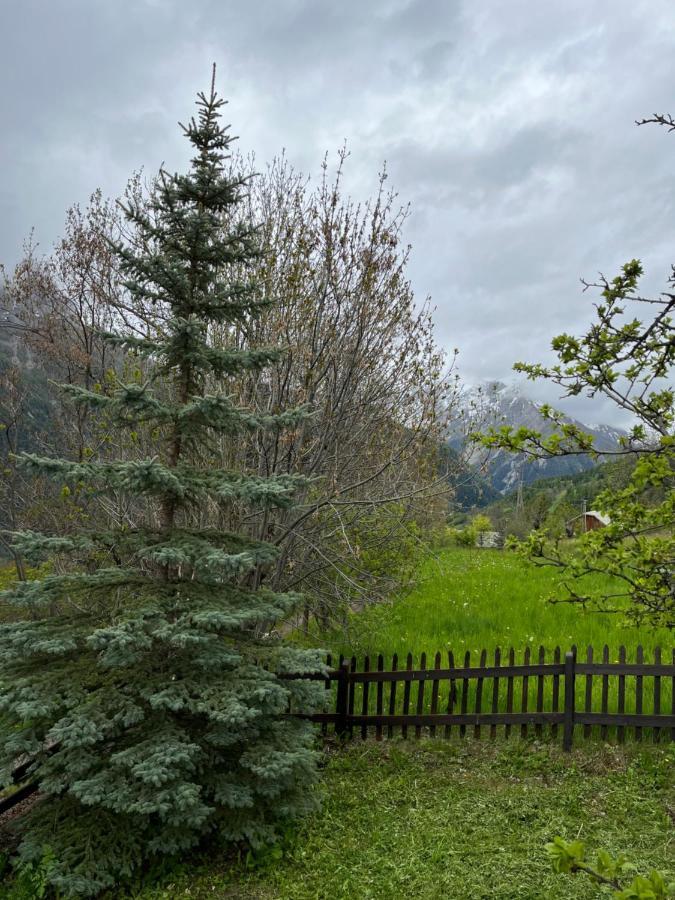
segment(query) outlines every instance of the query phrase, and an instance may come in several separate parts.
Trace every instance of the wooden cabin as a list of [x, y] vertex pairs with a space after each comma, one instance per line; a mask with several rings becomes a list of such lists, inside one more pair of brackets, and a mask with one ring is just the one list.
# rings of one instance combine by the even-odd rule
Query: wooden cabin
[[565, 527], [568, 536], [572, 537], [573, 535], [590, 531], [605, 527], [610, 524], [611, 519], [598, 511], [594, 510], [587, 510], [587, 511], [573, 518], [567, 522]]

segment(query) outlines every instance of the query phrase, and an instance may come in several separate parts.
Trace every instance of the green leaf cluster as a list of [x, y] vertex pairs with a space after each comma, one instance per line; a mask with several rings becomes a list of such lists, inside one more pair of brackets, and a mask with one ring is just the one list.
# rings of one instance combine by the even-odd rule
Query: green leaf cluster
[[633, 868], [622, 853], [616, 859], [604, 850], [599, 851], [594, 863], [589, 863], [586, 859], [586, 849], [584, 843], [578, 840], [568, 842], [557, 835], [552, 842], [546, 844], [546, 850], [555, 872], [574, 874], [583, 871], [596, 885], [607, 885], [613, 889], [612, 894], [618, 900], [664, 900], [675, 895], [675, 884], [667, 884], [661, 874], [653, 869], [648, 876], [636, 875], [629, 884], [622, 886], [620, 878]]

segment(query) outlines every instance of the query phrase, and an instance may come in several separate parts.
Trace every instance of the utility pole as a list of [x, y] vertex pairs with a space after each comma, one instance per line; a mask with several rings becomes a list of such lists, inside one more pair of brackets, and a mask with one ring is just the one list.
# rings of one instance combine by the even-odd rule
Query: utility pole
[[523, 483], [522, 474], [518, 484], [516, 503], [516, 515], [521, 518], [524, 513]]
[[519, 473], [519, 478], [516, 501], [516, 517], [521, 519], [524, 515], [523, 479], [523, 469], [524, 463], [521, 462]]
[[583, 498], [582, 503], [582, 513], [583, 531], [586, 532], [587, 530], [587, 519], [586, 515], [587, 511], [587, 500]]

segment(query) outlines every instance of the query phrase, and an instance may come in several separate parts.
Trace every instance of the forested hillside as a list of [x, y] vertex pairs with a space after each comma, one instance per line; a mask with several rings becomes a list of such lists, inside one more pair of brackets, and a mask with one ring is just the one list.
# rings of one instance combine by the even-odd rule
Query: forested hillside
[[541, 479], [522, 488], [522, 506], [519, 511], [518, 504], [519, 490], [515, 490], [485, 505], [481, 512], [489, 516], [496, 528], [511, 533], [522, 535], [534, 528], [549, 527], [555, 534], [563, 534], [565, 524], [574, 517], [581, 514], [585, 502], [587, 509], [592, 509], [597, 496], [607, 488], [620, 489], [627, 484], [635, 464], [633, 457], [614, 462], [606, 462], [574, 475]]

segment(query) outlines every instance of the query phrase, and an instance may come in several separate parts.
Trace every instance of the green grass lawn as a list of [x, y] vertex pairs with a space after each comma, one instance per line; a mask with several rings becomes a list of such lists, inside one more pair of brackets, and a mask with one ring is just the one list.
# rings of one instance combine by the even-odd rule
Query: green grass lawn
[[[532, 661], [554, 662], [554, 648], [560, 647], [560, 658], [576, 644], [580, 662], [587, 660], [587, 646], [593, 646], [595, 662], [602, 660], [603, 646], [608, 645], [608, 661], [618, 662], [620, 645], [625, 646], [626, 661], [635, 662], [638, 645], [643, 647], [645, 663], [654, 661], [654, 649], [660, 646], [663, 663], [672, 661], [672, 634], [668, 630], [629, 625], [618, 616], [588, 611], [578, 605], [549, 603], [550, 597], [563, 596], [557, 570], [534, 566], [511, 552], [458, 548], [443, 549], [423, 564], [416, 588], [393, 600], [351, 615], [345, 629], [297, 637], [300, 641], [327, 647], [336, 659], [338, 654], [355, 655], [360, 669], [367, 654], [371, 670], [377, 667], [377, 654], [383, 654], [383, 668], [391, 668], [392, 653], [398, 654], [397, 668], [405, 668], [407, 653], [413, 653], [413, 668], [420, 665], [422, 652], [426, 655], [426, 668], [432, 668], [438, 651], [441, 668], [448, 668], [450, 650], [454, 666], [481, 664], [481, 651], [486, 650], [485, 664], [493, 664], [495, 647], [501, 648], [501, 665], [508, 664], [509, 648], [515, 648], [515, 664], [523, 663], [527, 651]], [[591, 594], [613, 589], [610, 579], [597, 575], [587, 577], [582, 586]], [[660, 712], [670, 712], [673, 693], [672, 678], [661, 678]], [[619, 679], [613, 675], [607, 679], [608, 711], [617, 711]], [[627, 677], [624, 712], [631, 713], [636, 710], [636, 679]], [[653, 712], [654, 678], [643, 679], [643, 712]], [[602, 678], [596, 677], [591, 681], [592, 711], [601, 712]], [[455, 685], [460, 694], [466, 688], [468, 712], [475, 710], [476, 680]], [[491, 708], [494, 681], [486, 678], [482, 685], [482, 712]], [[536, 709], [538, 679], [530, 676], [527, 688], [527, 709]], [[438, 712], [447, 711], [450, 682], [441, 681], [438, 690]], [[542, 679], [544, 710], [552, 710], [553, 678]], [[576, 707], [583, 710], [586, 697], [586, 677], [576, 678]], [[522, 709], [523, 686], [521, 678], [514, 678], [514, 711]], [[499, 679], [497, 709], [506, 711], [506, 682]], [[355, 712], [364, 712], [362, 685], [355, 686]], [[430, 712], [431, 685], [423, 686], [422, 710]], [[377, 693], [371, 686], [368, 699], [368, 713], [376, 713]], [[395, 713], [402, 713], [403, 693], [400, 685], [395, 698]], [[411, 711], [417, 709], [417, 685], [411, 690]], [[384, 690], [384, 711], [388, 711], [389, 685]], [[597, 737], [597, 727], [586, 736]]]
[[[559, 573], [552, 569], [536, 567], [507, 551], [450, 548], [439, 551], [423, 564], [416, 588], [388, 604], [379, 605], [352, 615], [345, 630], [310, 635], [310, 643], [318, 641], [334, 652], [365, 654], [396, 653], [401, 657], [411, 651], [417, 656], [423, 651], [431, 658], [438, 651], [452, 650], [457, 658], [468, 650], [475, 654], [485, 648], [490, 654], [497, 645], [504, 650], [512, 646], [521, 653], [528, 645], [536, 650], [540, 644], [551, 651], [558, 644], [564, 651], [576, 643], [581, 656], [590, 643], [598, 653], [608, 643], [614, 660], [621, 644], [625, 644], [629, 660], [633, 660], [636, 646], [641, 643], [648, 658], [657, 645], [670, 652], [673, 635], [666, 629], [639, 628], [624, 624], [618, 616], [584, 611], [579, 605], [548, 603], [549, 598], [563, 595]], [[612, 588], [610, 579], [602, 576], [589, 576], [583, 583], [590, 593]]]
[[624, 850], [642, 871], [655, 867], [673, 877], [675, 857], [671, 816], [675, 815], [675, 794], [672, 776], [673, 750], [663, 747], [583, 747], [566, 756], [550, 744], [459, 741], [355, 743], [330, 758], [323, 785], [324, 805], [285, 846], [282, 858], [264, 857], [257, 868], [249, 869], [242, 863], [232, 865], [213, 854], [205, 861], [136, 894], [139, 900], [172, 900], [177, 897], [270, 900], [325, 900], [336, 898], [397, 900], [408, 897], [423, 900], [478, 900], [483, 897], [504, 900], [568, 900], [606, 896], [584, 878], [554, 874], [544, 852], [544, 844], [555, 835], [585, 840], [589, 849]]
[[[329, 759], [323, 784], [324, 806], [283, 850], [283, 858], [264, 857], [259, 868], [211, 860], [200, 869], [190, 869], [163, 887], [140, 892], [143, 900], [167, 900], [176, 896], [296, 900], [396, 898], [507, 898], [568, 900], [607, 896], [582, 878], [553, 874], [543, 848], [554, 835], [584, 839], [590, 848], [623, 851], [645, 871], [654, 866], [673, 877], [675, 796], [673, 745], [611, 746], [597, 739], [583, 744], [578, 729], [573, 754], [565, 756], [554, 742], [520, 741], [515, 727], [508, 742], [499, 727], [497, 741], [471, 739], [442, 741], [355, 741]], [[613, 661], [623, 643], [630, 661], [641, 643], [649, 660], [659, 644], [667, 659], [673, 641], [669, 632], [627, 627], [616, 618], [587, 613], [578, 607], [546, 603], [560, 589], [554, 571], [537, 569], [508, 553], [454, 549], [444, 550], [424, 565], [417, 588], [387, 604], [352, 615], [347, 630], [309, 635], [308, 641], [348, 655], [386, 654], [427, 653], [454, 651], [457, 665], [468, 650], [475, 665], [480, 650], [515, 647], [521, 660], [524, 648], [579, 646], [581, 656], [589, 643], [599, 652], [607, 642]], [[662, 710], [670, 709], [670, 684], [662, 684]], [[589, 579], [589, 589], [603, 590], [608, 580]], [[578, 702], [582, 701], [586, 682], [578, 680]], [[484, 697], [491, 697], [491, 681], [485, 680]], [[610, 684], [610, 710], [615, 698], [615, 684]], [[626, 710], [634, 708], [629, 686]], [[530, 679], [530, 704], [537, 681]], [[646, 690], [645, 711], [652, 701]]]
[[[150, 900], [173, 900], [178, 897], [283, 900], [403, 898], [562, 900], [606, 896], [582, 877], [554, 875], [544, 852], [544, 844], [558, 834], [569, 839], [580, 836], [592, 850], [624, 851], [644, 872], [653, 866], [675, 877], [675, 810], [675, 744], [651, 744], [651, 733], [643, 744], [610, 745], [598, 739], [583, 743], [578, 729], [572, 754], [563, 755], [558, 742], [519, 740], [517, 727], [506, 741], [501, 725], [495, 742], [484, 727], [481, 741], [458, 738], [454, 727], [452, 740], [354, 741], [338, 752], [330, 751], [321, 787], [323, 807], [281, 845], [247, 862], [215, 849], [199, 858], [190, 857], [168, 877], [119, 896]], [[435, 652], [452, 650], [459, 665], [468, 651], [476, 665], [481, 650], [501, 646], [504, 662], [510, 646], [517, 648], [519, 662], [526, 646], [536, 655], [540, 644], [548, 648], [578, 646], [582, 658], [589, 643], [599, 652], [607, 642], [613, 661], [623, 643], [630, 661], [641, 643], [648, 661], [659, 644], [669, 660], [673, 637], [667, 632], [625, 626], [617, 619], [546, 601], [558, 592], [556, 572], [533, 568], [509, 553], [451, 548], [424, 563], [417, 588], [391, 602], [351, 615], [347, 630], [309, 635], [304, 641], [350, 655], [404, 654], [426, 652], [431, 666]], [[671, 679], [662, 679], [662, 711], [671, 709]], [[483, 701], [491, 700], [491, 680], [485, 679]], [[600, 591], [607, 582], [597, 577], [588, 585]], [[586, 682], [579, 678], [577, 703], [582, 701]], [[626, 689], [627, 711], [634, 707], [630, 686]], [[533, 705], [536, 679], [529, 684], [529, 703]], [[441, 688], [439, 709], [443, 710], [448, 687]], [[614, 708], [615, 684], [610, 685], [610, 709]], [[650, 711], [651, 698], [646, 684], [645, 711]], [[516, 710], [521, 700], [521, 684], [515, 690]], [[467, 709], [473, 709], [473, 683]]]

